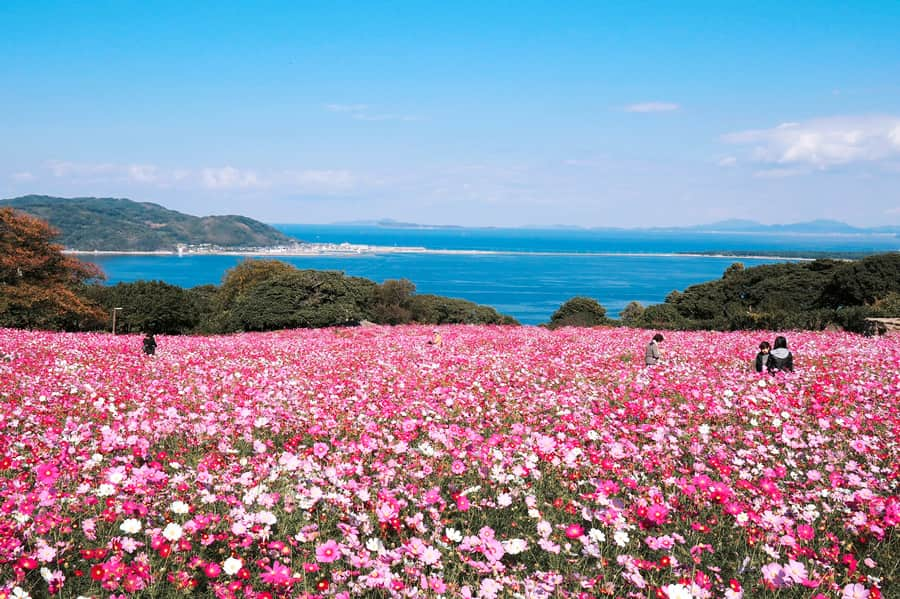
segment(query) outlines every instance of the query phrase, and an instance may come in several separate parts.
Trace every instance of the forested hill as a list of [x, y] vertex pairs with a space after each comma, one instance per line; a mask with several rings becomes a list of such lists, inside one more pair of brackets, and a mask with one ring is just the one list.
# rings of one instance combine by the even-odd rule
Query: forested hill
[[207, 244], [224, 247], [265, 247], [297, 243], [296, 239], [287, 236], [268, 225], [246, 217], [229, 215], [198, 217], [167, 209], [157, 204], [112, 198], [66, 198], [31, 195], [0, 201], [0, 207], [9, 206], [45, 220], [61, 232], [57, 242], [70, 250], [145, 251], [174, 250], [178, 244], [194, 245]]

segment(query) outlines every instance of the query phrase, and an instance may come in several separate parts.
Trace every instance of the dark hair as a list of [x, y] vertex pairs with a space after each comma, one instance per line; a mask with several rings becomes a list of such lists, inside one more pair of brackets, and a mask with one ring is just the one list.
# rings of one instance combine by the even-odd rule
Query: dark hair
[[664, 341], [664, 338], [662, 334], [658, 333], [653, 336], [653, 341], [660, 342]]
[[766, 341], [762, 341], [759, 345], [759, 349], [761, 350], [766, 349], [771, 349], [771, 345]]
[[774, 345], [774, 349], [783, 348], [787, 349], [787, 342], [785, 337], [783, 336], [779, 336], [775, 338]]

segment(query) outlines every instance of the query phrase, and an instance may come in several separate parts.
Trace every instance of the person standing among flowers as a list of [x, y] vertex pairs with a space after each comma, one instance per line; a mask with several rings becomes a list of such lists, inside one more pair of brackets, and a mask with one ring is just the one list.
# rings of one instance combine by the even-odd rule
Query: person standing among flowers
[[769, 353], [771, 349], [771, 345], [766, 341], [764, 341], [759, 344], [759, 351], [755, 359], [755, 368], [756, 372], [767, 372], [767, 363], [770, 357]]
[[143, 340], [143, 352], [148, 355], [154, 355], [157, 345], [157, 343], [153, 334], [148, 332]]
[[658, 364], [661, 359], [661, 355], [659, 347], [660, 342], [664, 341], [663, 335], [659, 333], [655, 334], [650, 342], [647, 346], [645, 356], [645, 364], [649, 366]]
[[770, 373], [779, 371], [784, 372], [794, 372], [793, 361], [793, 356], [787, 347], [787, 342], [785, 336], [778, 336], [775, 340], [774, 345], [766, 364], [767, 369]]

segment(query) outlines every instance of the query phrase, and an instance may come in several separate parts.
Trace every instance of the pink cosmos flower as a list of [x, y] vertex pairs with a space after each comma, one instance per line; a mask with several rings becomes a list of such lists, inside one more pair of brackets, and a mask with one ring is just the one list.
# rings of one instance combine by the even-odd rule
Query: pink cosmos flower
[[844, 587], [842, 594], [842, 599], [867, 599], [871, 592], [861, 584], [857, 583], [851, 583]]
[[285, 585], [290, 583], [291, 579], [291, 571], [289, 567], [280, 563], [279, 561], [275, 561], [271, 567], [265, 568], [260, 575], [260, 579], [269, 584], [276, 585]]
[[35, 469], [36, 479], [43, 484], [50, 485], [54, 483], [59, 476], [59, 471], [57, 466], [52, 463], [40, 463]]
[[342, 554], [340, 547], [334, 539], [329, 539], [324, 543], [316, 547], [316, 560], [323, 563], [328, 563], [333, 562], [340, 558]]
[[576, 539], [584, 535], [584, 530], [582, 526], [576, 523], [571, 523], [566, 527], [565, 532], [566, 537], [570, 539]]
[[[648, 507], [646, 514], [646, 519], [657, 525], [661, 525], [664, 524], [668, 516], [669, 512], [668, 508], [664, 504], [655, 503]], [[568, 530], [567, 535], [568, 537]]]

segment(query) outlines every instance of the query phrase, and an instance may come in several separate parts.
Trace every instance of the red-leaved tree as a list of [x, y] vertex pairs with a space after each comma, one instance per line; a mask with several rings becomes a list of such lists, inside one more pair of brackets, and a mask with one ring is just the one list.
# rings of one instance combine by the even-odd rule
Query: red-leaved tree
[[0, 212], [0, 326], [4, 327], [76, 330], [96, 328], [104, 322], [106, 315], [99, 307], [77, 293], [78, 287], [91, 279], [104, 278], [99, 268], [62, 253], [62, 247], [52, 242], [58, 232], [43, 220], [8, 207], [1, 207]]

